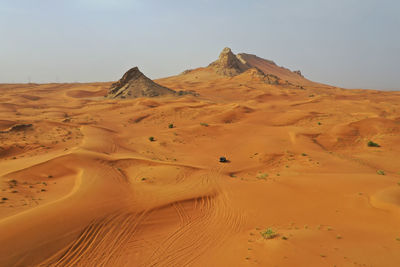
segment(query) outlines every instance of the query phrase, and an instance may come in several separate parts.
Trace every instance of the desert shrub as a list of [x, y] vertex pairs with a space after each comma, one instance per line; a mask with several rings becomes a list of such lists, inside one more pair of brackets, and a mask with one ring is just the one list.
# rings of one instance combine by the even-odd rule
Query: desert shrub
[[377, 170], [377, 174], [380, 175], [385, 175], [385, 172], [382, 170]]
[[174, 128], [174, 125], [172, 123], [168, 125], [168, 128]]
[[380, 145], [372, 141], [369, 141], [367, 144], [368, 147], [380, 147]]
[[202, 126], [206, 127], [210, 126], [206, 123], [203, 122], [199, 124]]
[[14, 179], [13, 179], [9, 181], [9, 184], [15, 186], [18, 184], [18, 181]]
[[271, 228], [267, 228], [267, 229], [259, 233], [261, 234], [263, 238], [267, 239], [271, 239], [277, 236], [277, 233], [273, 230]]
[[300, 154], [303, 156], [307, 156], [307, 154], [305, 153]]
[[9, 199], [6, 197], [2, 197], [2, 201], [5, 201]]
[[151, 141], [151, 142], [155, 141], [155, 139], [152, 135], [150, 138], [149, 136], [149, 141]]
[[260, 179], [265, 179], [266, 180], [268, 176], [268, 174], [266, 173], [262, 173], [258, 175], [257, 178]]

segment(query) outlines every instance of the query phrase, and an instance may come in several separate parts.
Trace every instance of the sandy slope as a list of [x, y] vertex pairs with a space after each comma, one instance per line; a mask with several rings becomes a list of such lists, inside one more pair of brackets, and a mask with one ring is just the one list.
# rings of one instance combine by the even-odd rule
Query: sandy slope
[[[305, 83], [304, 88], [269, 85], [261, 82], [247, 72], [234, 77], [220, 77], [206, 69], [198, 69], [187, 74], [158, 80], [161, 85], [178, 90], [196, 90], [200, 97], [187, 96], [178, 98], [111, 100], [102, 98], [111, 83], [22, 85], [0, 85], [0, 261], [0, 266], [322, 266], [400, 266], [400, 220], [400, 92], [351, 91]], [[266, 228], [273, 228], [279, 235], [272, 239], [264, 239], [259, 233]], [[33, 124], [25, 130], [11, 130], [15, 124]], [[366, 147], [369, 139], [379, 143], [382, 147]], [[219, 156], [226, 156], [231, 162], [224, 164], [218, 163]], [[383, 170], [385, 175], [378, 175], [376, 170]]]

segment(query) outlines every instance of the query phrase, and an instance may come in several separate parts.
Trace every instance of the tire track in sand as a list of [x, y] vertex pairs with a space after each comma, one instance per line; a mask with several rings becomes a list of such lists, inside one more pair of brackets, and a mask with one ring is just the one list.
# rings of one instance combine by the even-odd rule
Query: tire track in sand
[[[217, 183], [217, 177], [218, 179], [223, 168], [220, 168], [216, 171], [212, 172], [203, 178], [203, 182], [212, 184], [218, 189], [214, 195], [205, 196], [191, 200], [194, 209], [198, 214], [186, 221], [181, 212], [179, 216], [184, 224], [162, 241], [160, 245], [156, 248], [147, 261], [142, 266], [187, 266], [193, 263], [208, 250], [213, 248], [224, 242], [228, 236], [239, 230], [244, 217], [239, 216], [229, 205], [228, 199], [226, 193], [221, 190]], [[172, 204], [175, 206], [183, 202]]]

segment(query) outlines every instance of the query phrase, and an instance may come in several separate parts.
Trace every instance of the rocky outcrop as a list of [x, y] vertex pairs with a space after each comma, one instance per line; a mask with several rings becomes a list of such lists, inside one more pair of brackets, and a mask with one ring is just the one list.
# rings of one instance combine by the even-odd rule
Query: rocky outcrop
[[254, 67], [246, 71], [246, 73], [249, 73], [252, 77], [261, 81], [267, 84], [277, 85], [282, 83], [283, 82], [278, 76], [271, 74], [265, 74], [263, 71], [256, 67]]
[[[213, 68], [218, 74], [225, 76], [232, 77], [246, 72], [254, 78], [258, 79], [263, 82], [267, 84], [271, 84], [276, 85], [281, 84], [285, 84], [277, 75], [266, 73], [258, 67], [249, 63], [246, 59], [250, 57], [257, 58], [256, 56], [243, 53], [236, 55], [230, 50], [232, 49], [225, 47], [221, 53], [218, 60], [210, 64], [209, 67]], [[268, 64], [274, 68], [279, 68], [273, 61], [261, 59], [264, 64]]]
[[190, 73], [193, 72], [193, 69], [188, 69], [184, 71], [181, 73], [181, 75], [185, 75]]
[[292, 72], [294, 73], [300, 76], [300, 77], [304, 77], [301, 72], [300, 70], [296, 70]]
[[173, 90], [160, 85], [154, 82], [143, 74], [138, 68], [139, 67], [134, 67], [125, 73], [121, 79], [117, 82], [112, 85], [106, 97], [114, 99], [115, 98], [126, 98], [149, 97], [157, 97], [161, 96], [174, 95], [179, 94]]
[[[231, 77], [236, 76], [243, 73], [247, 73], [254, 78], [259, 80], [267, 84], [272, 84], [274, 85], [283, 84], [283, 81], [277, 76], [272, 74], [266, 73], [259, 68], [248, 63], [246, 59], [247, 54], [240, 54], [236, 55], [232, 53], [231, 48], [224, 48], [219, 57], [219, 59], [212, 63], [207, 67], [212, 68], [219, 74], [225, 76]], [[277, 66], [273, 61], [263, 60], [266, 62], [274, 66]]]
[[250, 68], [250, 67], [247, 63], [243, 61], [234, 54], [232, 52], [230, 48], [226, 47], [222, 51], [219, 56], [219, 59], [210, 64], [209, 67], [213, 68], [216, 72], [216, 73], [221, 75], [230, 77], [235, 76], [242, 73]]

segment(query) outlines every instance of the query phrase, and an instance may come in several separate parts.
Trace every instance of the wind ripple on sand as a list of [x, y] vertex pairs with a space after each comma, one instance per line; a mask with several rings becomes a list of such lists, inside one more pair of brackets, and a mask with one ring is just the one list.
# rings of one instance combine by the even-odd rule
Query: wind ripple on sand
[[[238, 231], [243, 219], [229, 205], [227, 195], [219, 189], [217, 182], [220, 171], [215, 171], [201, 176], [200, 181], [193, 181], [187, 178], [175, 185], [177, 188], [182, 186], [188, 190], [193, 197], [189, 198], [179, 197], [179, 191], [183, 194], [184, 190], [175, 190], [177, 201], [167, 202], [172, 200], [168, 195], [163, 202], [155, 202], [159, 205], [142, 210], [135, 203], [135, 188], [119, 192], [129, 201], [122, 202], [111, 195], [100, 194], [94, 183], [100, 179], [120, 175], [114, 173], [116, 169], [108, 167], [107, 160], [92, 159], [92, 169], [97, 169], [97, 176], [89, 182], [83, 174], [83, 184], [80, 188], [80, 193], [104, 198], [103, 203], [109, 203], [113, 208], [104, 213], [98, 211], [105, 210], [97, 206], [85, 205], [85, 202], [90, 202], [90, 197], [80, 199], [81, 210], [70, 210], [64, 209], [59, 212], [79, 217], [89, 207], [99, 210], [91, 215], [91, 221], [85, 226], [81, 224], [74, 229], [82, 229], [80, 234], [36, 266], [126, 266], [128, 262], [144, 266], [185, 266], [193, 262], [211, 248], [219, 245], [232, 233]], [[108, 187], [126, 183], [127, 179], [115, 178], [110, 178]], [[155, 233], [158, 241], [153, 243], [149, 241]], [[165, 231], [164, 226], [170, 224], [174, 226]], [[137, 258], [137, 253], [142, 253], [146, 257]], [[85, 185], [85, 181], [90, 183], [90, 188]], [[168, 214], [169, 219], [165, 219], [164, 214]], [[135, 164], [135, 160], [130, 163]], [[158, 187], [154, 187], [156, 191]]]

